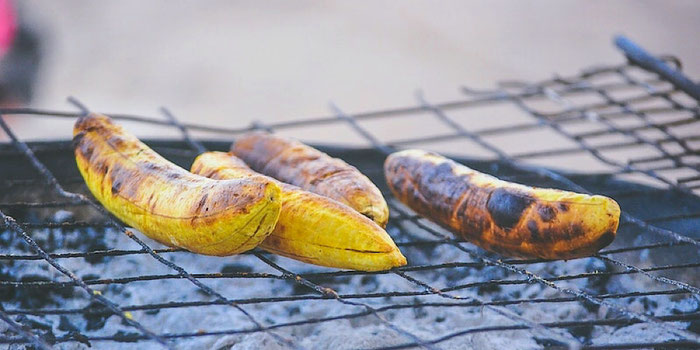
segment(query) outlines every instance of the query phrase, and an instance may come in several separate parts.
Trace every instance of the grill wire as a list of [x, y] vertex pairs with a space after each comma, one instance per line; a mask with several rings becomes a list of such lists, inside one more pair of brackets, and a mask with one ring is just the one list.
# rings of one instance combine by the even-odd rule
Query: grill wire
[[[70, 143], [24, 143], [15, 135], [1, 115], [33, 117], [76, 118], [89, 110], [76, 99], [71, 100], [80, 113], [27, 108], [1, 110], [0, 125], [13, 143], [0, 151], [0, 157], [23, 157], [34, 175], [23, 179], [7, 179], [0, 173], [0, 188], [42, 187], [54, 194], [53, 200], [0, 202], [0, 216], [3, 228], [34, 252], [30, 254], [2, 253], [0, 259], [4, 264], [25, 261], [45, 261], [65, 277], [63, 281], [45, 280], [0, 280], [0, 290], [14, 289], [21, 293], [76, 288], [91, 302], [84, 308], [9, 308], [0, 304], [0, 317], [8, 326], [8, 331], [0, 337], [0, 344], [24, 344], [43, 349], [59, 343], [140, 342], [174, 348], [183, 339], [241, 334], [264, 333], [291, 348], [304, 348], [300, 341], [283, 331], [288, 328], [368, 317], [398, 334], [403, 341], [380, 349], [426, 348], [437, 349], [450, 340], [480, 333], [496, 335], [524, 329], [543, 341], [542, 346], [554, 348], [676, 348], [700, 346], [700, 310], [656, 315], [630, 308], [619, 300], [641, 297], [700, 297], [700, 291], [687, 276], [698, 276], [700, 241], [680, 231], [661, 227], [665, 223], [680, 220], [697, 231], [700, 215], [696, 204], [690, 211], [639, 218], [637, 213], [623, 211], [620, 231], [631, 231], [640, 236], [656, 238], [648, 242], [618, 242], [592, 257], [610, 269], [547, 276], [537, 271], [537, 266], [553, 263], [535, 259], [503, 259], [455, 239], [407, 209], [385, 192], [392, 212], [388, 229], [401, 249], [429, 249], [445, 245], [460, 251], [465, 260], [407, 266], [383, 272], [330, 271], [298, 273], [259, 249], [245, 254], [270, 268], [275, 273], [248, 271], [194, 273], [170, 260], [170, 255], [187, 253], [177, 248], [155, 248], [113, 218], [88, 196], [65, 189], [82, 186], [81, 178], [57, 176], [39, 157], [46, 154], [71, 154]], [[155, 149], [169, 158], [190, 159], [207, 149], [226, 148], [223, 142], [201, 142], [192, 137], [189, 132], [210, 132], [234, 135], [257, 129], [275, 131], [300, 129], [322, 125], [346, 125], [369, 144], [378, 161], [362, 171], [381, 180], [381, 158], [397, 149], [423, 146], [448, 141], [465, 141], [491, 152], [490, 160], [473, 160], [473, 164], [507, 179], [532, 184], [543, 182], [574, 191], [590, 192], [592, 178], [608, 180], [633, 175], [656, 184], [658, 188], [642, 187], [609, 188], [605, 193], [618, 200], [657, 191], [659, 195], [696, 200], [700, 190], [699, 133], [678, 137], [673, 128], [699, 128], [700, 106], [665, 78], [630, 64], [593, 68], [571, 77], [556, 77], [536, 83], [504, 82], [496, 90], [482, 91], [463, 88], [464, 99], [438, 103], [429, 102], [423, 94], [417, 94], [418, 106], [354, 114], [346, 113], [332, 104], [333, 116], [267, 124], [255, 123], [248, 128], [230, 129], [178, 122], [172, 112], [163, 109], [164, 120], [130, 115], [108, 114], [115, 119], [175, 128], [182, 133], [182, 142], [153, 143]], [[228, 307], [246, 317], [254, 327], [172, 333], [152, 331], [130, 313], [190, 308], [194, 311], [205, 306]], [[443, 334], [428, 336], [404, 328], [389, 316], [392, 311], [406, 309], [416, 310], [442, 307], [489, 310], [513, 322], [506, 324], [467, 328], [457, 324]], [[210, 299], [122, 305], [101, 294], [97, 287], [185, 279]], [[64, 231], [92, 229], [101, 234], [117, 229], [141, 248], [137, 249], [111, 249], [107, 247], [70, 252], [53, 252], [37, 243], [30, 233], [42, 229]], [[79, 278], [64, 262], [69, 259], [97, 259], [138, 255], [150, 256], [172, 272], [168, 273], [115, 278]], [[252, 306], [328, 299], [355, 309], [352, 313], [269, 324], [247, 309]], [[27, 317], [52, 315], [118, 316], [132, 331], [95, 335], [76, 329], [58, 337]], [[571, 329], [590, 327], [621, 327], [636, 324], [651, 324], [674, 335], [672, 340], [593, 344], [572, 334]], [[425, 123], [440, 122], [449, 133], [387, 141], [376, 135], [363, 123], [376, 120], [398, 120], [416, 113], [426, 113], [432, 118]], [[273, 279], [298, 286], [304, 293], [236, 299], [229, 298], [205, 282], [219, 279], [250, 280], [258, 285]], [[511, 105], [531, 119], [525, 123], [476, 129], [466, 127], [453, 113], [491, 105]], [[519, 308], [528, 305], [571, 303], [611, 310], [610, 314], [593, 319], [545, 322], [522, 315]], [[552, 130], [576, 145], [516, 153], [502, 149], [489, 138], [535, 130]], [[375, 276], [392, 274], [414, 288], [368, 293], [335, 291], [327, 282], [350, 276]], [[530, 161], [586, 154], [613, 170], [586, 177], [535, 165]], [[595, 293], [556, 282], [603, 279], [630, 275], [643, 280], [652, 287], [620, 293]], [[100, 220], [48, 222], [19, 222], [8, 213], [42, 210], [52, 212], [89, 206], [100, 214]], [[552, 297], [489, 299], [459, 291], [537, 285], [551, 290]], [[489, 267], [514, 278], [485, 276], [477, 281], [455, 286], [436, 287], [435, 281], [419, 277]], [[638, 255], [659, 250], [671, 255], [678, 249], [690, 249], [692, 259], [642, 267], [621, 257], [628, 253]], [[607, 151], [651, 147], [657, 155], [623, 160], [609, 156]], [[605, 135], [625, 135], [625, 140], [599, 144], [592, 140]], [[578, 94], [597, 95], [599, 102], [578, 103], [570, 101]], [[682, 112], [683, 118], [659, 122], [657, 114]], [[545, 100], [558, 107], [555, 111], [538, 109], [533, 102]], [[588, 131], [572, 131], [568, 126], [583, 123], [598, 127]], [[680, 61], [669, 57], [664, 61], [680, 70]], [[629, 127], [616, 122], [625, 118], [639, 122]], [[654, 130], [661, 136], [650, 137], [644, 132]], [[622, 98], [616, 96], [620, 91], [634, 92]], [[417, 299], [424, 296], [438, 297], [429, 301]], [[688, 322], [688, 328], [678, 327], [678, 322]], [[383, 305], [372, 304], [370, 300], [383, 300]]]

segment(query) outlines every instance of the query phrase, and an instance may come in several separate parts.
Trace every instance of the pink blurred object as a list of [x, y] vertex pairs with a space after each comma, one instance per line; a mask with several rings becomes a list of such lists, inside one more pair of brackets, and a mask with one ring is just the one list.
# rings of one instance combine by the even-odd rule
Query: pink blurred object
[[4, 55], [11, 46], [17, 30], [17, 22], [13, 7], [10, 0], [0, 0], [0, 56]]

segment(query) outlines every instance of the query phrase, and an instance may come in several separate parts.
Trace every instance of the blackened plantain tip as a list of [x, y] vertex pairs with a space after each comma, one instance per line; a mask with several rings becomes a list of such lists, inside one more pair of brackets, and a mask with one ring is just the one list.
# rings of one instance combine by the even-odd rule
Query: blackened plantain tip
[[85, 136], [86, 135], [86, 131], [80, 131], [74, 135], [72, 141], [71, 140], [71, 145], [73, 149], [76, 149], [82, 140]]

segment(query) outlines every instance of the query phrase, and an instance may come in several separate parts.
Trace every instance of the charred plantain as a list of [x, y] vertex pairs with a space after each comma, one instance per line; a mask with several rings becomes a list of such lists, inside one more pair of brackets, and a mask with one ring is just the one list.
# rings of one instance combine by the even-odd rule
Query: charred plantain
[[[277, 254], [305, 262], [323, 266], [368, 271], [385, 270], [406, 264], [406, 260], [388, 234], [374, 222], [347, 206], [329, 198], [305, 191], [295, 186], [282, 183], [277, 183], [281, 188], [282, 210], [273, 233], [262, 242], [261, 248]], [[202, 154], [195, 159], [191, 169], [193, 173], [220, 180], [258, 175], [243, 162], [230, 153], [216, 152], [208, 152]]]
[[181, 247], [196, 253], [223, 256], [242, 252], [254, 248], [270, 234], [278, 218], [281, 206], [279, 186], [262, 176], [231, 179], [227, 181], [217, 181], [190, 173], [166, 160], [105, 116], [91, 114], [78, 120], [74, 128], [74, 147], [77, 164], [87, 186], [97, 200], [110, 212], [127, 224], [139, 230], [149, 237], [169, 246]]
[[385, 228], [388, 218], [388, 207], [379, 189], [364, 175], [354, 167], [339, 159], [330, 157], [326, 154], [295, 140], [291, 140], [263, 132], [254, 132], [245, 135], [238, 139], [231, 149], [234, 154], [245, 161], [253, 170], [317, 194], [328, 197], [347, 205], [368, 217], [381, 226]]
[[619, 224], [620, 208], [614, 200], [603, 196], [582, 194], [552, 189], [535, 188], [500, 180], [489, 175], [481, 173], [436, 154], [418, 150], [406, 150], [389, 155], [385, 163], [385, 173], [388, 185], [397, 198], [415, 211], [482, 248], [510, 256], [529, 258], [568, 259], [592, 255], [613, 241]]

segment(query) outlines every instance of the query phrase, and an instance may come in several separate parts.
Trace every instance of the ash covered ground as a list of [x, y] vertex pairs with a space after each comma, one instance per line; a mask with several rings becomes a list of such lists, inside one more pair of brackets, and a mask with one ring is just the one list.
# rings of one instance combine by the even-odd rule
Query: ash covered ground
[[[539, 323], [590, 320], [622, 317], [618, 312], [607, 307], [579, 302], [527, 303], [496, 308], [467, 306], [417, 307], [426, 303], [455, 303], [478, 299], [483, 301], [567, 297], [563, 293], [535, 282], [496, 286], [486, 285], [467, 288], [448, 289], [470, 283], [504, 279], [521, 280], [525, 277], [498, 267], [450, 267], [405, 273], [436, 288], [450, 290], [444, 294], [345, 299], [354, 303], [363, 303], [375, 308], [406, 303], [413, 307], [380, 312], [381, 317], [392, 325], [423, 340], [431, 340], [465, 329], [519, 324], [512, 314]], [[697, 322], [667, 322], [659, 325], [646, 323], [618, 326], [587, 326], [552, 329], [503, 331], [470, 333], [438, 343], [436, 347], [446, 349], [535, 349], [558, 344], [564, 338], [586, 344], [596, 344], [671, 340], [680, 338], [677, 331], [699, 332]], [[299, 296], [301, 300], [253, 303], [240, 305], [255, 320], [265, 326], [360, 313], [366, 310], [365, 306], [344, 304], [336, 300], [303, 299], [305, 295], [318, 296], [316, 292], [293, 281], [277, 278], [201, 278], [202, 282], [227, 298], [235, 300], [276, 297]], [[373, 314], [330, 321], [276, 328], [272, 332], [300, 347], [310, 349], [346, 349], [383, 347], [413, 342], [411, 338], [397, 332]], [[156, 334], [182, 334], [252, 329], [256, 326], [244, 313], [230, 305], [203, 306], [131, 311], [131, 317]], [[56, 343], [58, 349], [88, 349], [88, 343], [78, 341], [83, 336], [131, 335], [139, 332], [115, 316], [75, 314], [64, 315], [12, 315], [14, 319], [49, 339], [72, 335], [77, 341]], [[121, 307], [159, 303], [216, 300], [185, 279], [171, 278], [123, 283], [95, 284], [93, 288]], [[111, 257], [58, 259], [60, 263], [86, 281], [176, 273], [146, 254]], [[45, 249], [55, 252], [89, 251], [101, 249], [140, 249], [135, 242], [115, 229], [79, 229], [73, 230], [41, 229], [30, 231], [31, 236]], [[95, 308], [85, 292], [78, 288], [16, 288], [3, 285], [0, 294], [5, 310]], [[392, 273], [381, 274], [322, 277], [308, 277], [313, 283], [332, 288], [341, 295], [369, 293], [420, 292], [426, 288]], [[185, 252], [162, 254], [191, 274], [243, 272], [282, 274], [250, 254], [223, 258], [202, 256]], [[171, 340], [180, 349], [286, 349], [291, 347], [266, 331], [244, 334], [184, 337]], [[557, 281], [557, 286], [594, 294], [619, 293], [670, 288], [638, 273]], [[635, 313], [657, 316], [697, 312], [700, 308], [698, 299], [687, 294], [606, 299]], [[66, 277], [42, 260], [28, 261], [3, 261], [0, 278], [6, 281], [69, 281]], [[428, 246], [407, 246], [402, 248], [411, 265], [420, 265], [475, 261], [468, 254], [447, 243]], [[545, 277], [614, 270], [612, 266], [595, 257], [564, 262], [559, 261], [518, 266]], [[425, 231], [407, 225], [402, 227], [390, 226], [389, 231], [398, 242], [436, 238]], [[281, 266], [296, 273], [309, 273], [334, 271], [264, 254]], [[9, 254], [31, 253], [16, 233], [6, 231], [0, 237]], [[154, 343], [146, 341], [133, 342], [91, 341], [92, 348], [109, 349], [141, 349]], [[59, 222], [73, 220], [71, 212], [59, 211], [51, 220]], [[139, 234], [153, 248], [163, 247]], [[0, 324], [0, 334], [11, 335], [4, 324]], [[463, 243], [465, 249], [479, 251], [476, 247]], [[10, 349], [20, 349], [23, 345], [11, 345]], [[624, 261], [626, 256], [614, 256]]]

